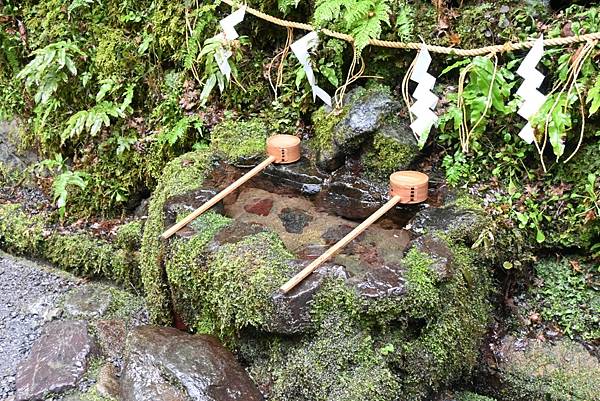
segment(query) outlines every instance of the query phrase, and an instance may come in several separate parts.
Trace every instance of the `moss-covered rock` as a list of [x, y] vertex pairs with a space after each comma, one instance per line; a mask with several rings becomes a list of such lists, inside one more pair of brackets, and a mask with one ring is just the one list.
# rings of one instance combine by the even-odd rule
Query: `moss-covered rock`
[[183, 194], [201, 186], [210, 166], [211, 157], [208, 151], [204, 150], [185, 154], [167, 164], [162, 177], [150, 201], [149, 207], [148, 218], [145, 224], [141, 250], [140, 264], [142, 281], [147, 299], [151, 320], [156, 323], [168, 324], [172, 322], [167, 280], [163, 264], [164, 249], [165, 244], [160, 238], [160, 234], [166, 229], [165, 222], [164, 208], [167, 200], [171, 197]]
[[372, 150], [363, 156], [363, 162], [366, 168], [377, 176], [387, 176], [396, 171], [408, 169], [410, 165], [419, 153], [419, 149], [415, 139], [408, 126], [403, 126], [401, 122], [394, 120], [387, 123], [374, 135], [373, 140]]
[[494, 396], [503, 401], [529, 401], [534, 400], [557, 401], [589, 401], [598, 400], [597, 386], [600, 381], [600, 363], [581, 345], [567, 339], [561, 340], [554, 344], [537, 340], [519, 339], [508, 335], [502, 340], [501, 349], [502, 358], [495, 369], [496, 373], [495, 377], [491, 382], [495, 392]]
[[245, 121], [226, 120], [216, 125], [211, 132], [211, 145], [214, 151], [223, 156], [229, 162], [235, 164], [245, 164], [258, 158], [264, 156], [266, 147], [266, 140], [269, 134], [267, 126], [261, 118], [253, 118]]

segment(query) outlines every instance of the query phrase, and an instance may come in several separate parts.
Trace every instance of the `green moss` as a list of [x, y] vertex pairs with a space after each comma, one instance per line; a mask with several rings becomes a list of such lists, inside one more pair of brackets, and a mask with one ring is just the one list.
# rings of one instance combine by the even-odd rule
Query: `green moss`
[[179, 157], [168, 163], [150, 201], [149, 207], [148, 218], [145, 224], [142, 242], [140, 261], [141, 275], [151, 319], [154, 323], [170, 324], [172, 319], [170, 313], [170, 303], [165, 272], [163, 268], [162, 260], [165, 250], [165, 243], [160, 239], [160, 235], [165, 229], [164, 205], [170, 197], [183, 194], [201, 186], [210, 165], [210, 154], [206, 151], [199, 151], [189, 153]]
[[133, 47], [133, 42], [125, 36], [123, 31], [119, 30], [110, 30], [99, 35], [99, 40], [94, 59], [94, 69], [97, 71], [99, 80], [106, 79], [112, 79], [118, 82], [124, 82], [126, 72], [130, 72], [130, 68], [142, 65], [137, 58], [137, 53]]
[[271, 398], [275, 400], [298, 401], [310, 400], [315, 401], [335, 400], [340, 401], [385, 401], [396, 399], [400, 391], [400, 386], [394, 373], [386, 365], [384, 357], [379, 351], [369, 331], [362, 329], [359, 324], [341, 312], [330, 314], [318, 331], [292, 347], [279, 350], [282, 363], [272, 370], [273, 384]]
[[564, 333], [572, 337], [577, 335], [588, 341], [598, 340], [600, 336], [600, 292], [594, 285], [593, 273], [594, 268], [581, 263], [579, 268], [579, 272], [575, 270], [568, 260], [558, 262], [551, 260], [543, 260], [536, 264], [535, 269], [536, 275], [539, 279], [538, 283], [529, 290], [537, 309], [545, 320], [556, 322]]
[[44, 236], [44, 218], [40, 215], [31, 217], [25, 213], [20, 204], [5, 204], [0, 206], [0, 242], [4, 250], [21, 255], [26, 255], [39, 256], [42, 251]]
[[372, 172], [379, 176], [388, 176], [395, 171], [407, 169], [410, 163], [418, 151], [418, 147], [414, 141], [405, 143], [385, 134], [385, 127], [375, 134], [373, 140], [373, 150], [365, 154], [363, 158], [364, 165]]
[[84, 233], [74, 234], [66, 234], [55, 232], [47, 238], [43, 255], [49, 262], [60, 268], [81, 276], [94, 277], [104, 277], [135, 288], [139, 287], [139, 275], [137, 258], [125, 251], [117, 248], [111, 244]]
[[253, 118], [245, 121], [226, 120], [215, 126], [211, 133], [211, 146], [217, 152], [223, 155], [229, 162], [236, 163], [243, 162], [249, 159], [265, 156], [266, 140], [268, 136], [268, 130], [266, 124], [260, 118]]
[[494, 399], [489, 397], [477, 394], [472, 392], [466, 391], [456, 395], [456, 397], [455, 397], [457, 401], [495, 401]]
[[402, 261], [408, 267], [407, 278], [408, 295], [407, 295], [404, 307], [409, 310], [412, 316], [416, 318], [423, 318], [438, 310], [441, 302], [438, 286], [438, 279], [436, 274], [429, 268], [434, 261], [423, 253], [412, 247]]
[[334, 145], [333, 142], [333, 132], [334, 128], [345, 115], [347, 111], [344, 109], [341, 113], [337, 114], [329, 112], [323, 107], [322, 107], [312, 114], [313, 130], [313, 136], [308, 144], [312, 147], [311, 148], [318, 152], [327, 152], [332, 150]]
[[21, 205], [15, 204], [0, 205], [0, 240], [5, 250], [18, 254], [41, 258], [53, 263], [57, 267], [79, 275], [91, 277], [105, 277], [128, 286], [139, 287], [139, 272], [137, 254], [85, 233], [67, 233], [59, 231], [47, 222], [48, 217], [42, 214], [31, 216], [23, 211]]
[[129, 250], [134, 251], [139, 249], [141, 245], [141, 241], [143, 230], [143, 222], [139, 220], [135, 220], [118, 227], [115, 239], [115, 243], [118, 247]]
[[598, 399], [598, 382], [600, 378], [600, 365], [595, 357], [589, 354], [583, 346], [567, 339], [554, 344], [530, 340], [525, 350], [518, 350], [512, 349], [505, 352], [505, 359], [509, 361], [502, 366], [501, 379], [501, 389], [496, 395], [498, 399], [505, 401], [526, 401], [533, 400], [556, 401], [590, 401]]
[[[401, 368], [407, 372], [404, 382], [407, 395], [424, 396], [432, 390], [446, 385], [469, 373], [476, 363], [480, 344], [490, 319], [491, 307], [487, 298], [490, 290], [490, 281], [488, 272], [474, 264], [473, 251], [464, 246], [447, 242], [453, 253], [454, 275], [453, 280], [440, 282], [436, 289], [431, 288], [431, 272], [427, 273], [423, 268], [424, 256], [413, 255], [415, 262], [409, 262], [413, 267], [408, 279], [409, 289], [407, 305], [415, 305], [405, 310], [409, 317], [424, 322], [417, 338], [396, 345], [401, 350], [398, 354]], [[415, 302], [422, 302], [427, 306], [419, 308]], [[416, 283], [411, 283], [411, 277], [417, 279]]]
[[274, 307], [271, 297], [289, 276], [290, 265], [288, 262], [292, 257], [276, 234], [268, 232], [262, 232], [245, 238], [238, 242], [221, 245], [218, 250], [210, 255], [205, 268], [197, 277], [201, 304], [197, 305], [198, 313], [196, 328], [199, 332], [215, 334], [227, 341], [233, 339], [241, 329], [247, 326], [259, 327], [267, 322], [268, 317], [273, 315]]
[[452, 205], [462, 209], [475, 211], [481, 213], [483, 212], [483, 208], [480, 201], [474, 197], [466, 193], [459, 193], [449, 202], [444, 205], [446, 206], [450, 206]]
[[190, 239], [174, 239], [169, 250], [169, 256], [165, 262], [165, 266], [175, 310], [185, 323], [190, 327], [194, 325], [197, 313], [197, 305], [203, 305], [203, 294], [200, 288], [200, 279], [205, 269], [202, 258], [206, 244], [210, 241], [219, 230], [229, 224], [230, 219], [209, 211], [201, 216], [191, 224], [197, 233]]

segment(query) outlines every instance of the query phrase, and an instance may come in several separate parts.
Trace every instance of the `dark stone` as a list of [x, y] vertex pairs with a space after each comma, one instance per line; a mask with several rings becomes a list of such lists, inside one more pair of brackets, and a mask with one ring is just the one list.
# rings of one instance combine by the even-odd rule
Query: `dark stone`
[[296, 251], [296, 255], [299, 259], [308, 260], [314, 260], [326, 251], [330, 246], [319, 244], [307, 244]]
[[56, 321], [47, 324], [41, 337], [34, 343], [29, 356], [17, 366], [16, 382], [17, 400], [21, 401], [30, 400], [40, 400], [50, 393], [57, 393], [75, 387], [85, 372], [88, 358], [92, 352], [94, 347], [93, 340], [88, 334], [86, 321]]
[[454, 239], [461, 240], [465, 240], [472, 243], [476, 240], [488, 223], [488, 221], [484, 215], [473, 210], [460, 208], [455, 206], [449, 206], [442, 208], [428, 208], [420, 210], [409, 222], [407, 227], [414, 235], [421, 235], [426, 233], [441, 232], [448, 235]]
[[301, 158], [300, 160], [294, 163], [286, 164], [273, 164], [266, 169], [263, 173], [263, 178], [267, 178], [272, 184], [263, 189], [281, 194], [282, 187], [289, 188], [304, 195], [315, 195], [321, 191], [326, 177], [318, 171], [309, 159], [305, 158]]
[[335, 144], [347, 153], [358, 149], [365, 139], [365, 134], [373, 133], [380, 128], [385, 120], [399, 111], [401, 104], [391, 97], [391, 95], [383, 91], [378, 91], [368, 90], [363, 94], [352, 100], [346, 115], [334, 128], [334, 140]]
[[[168, 227], [175, 223], [179, 214], [186, 215], [203, 205], [220, 192], [216, 189], [212, 188], [200, 188], [182, 195], [170, 197], [164, 204], [165, 226]], [[220, 214], [224, 214], [224, 206], [222, 200], [210, 209], [211, 210]]]
[[63, 306], [65, 311], [70, 315], [75, 318], [90, 319], [99, 317], [106, 313], [112, 301], [112, 296], [109, 287], [101, 285], [87, 285], [79, 287], [69, 294], [65, 300]]
[[[272, 297], [275, 307], [275, 312], [265, 326], [269, 332], [281, 334], [297, 334], [307, 331], [311, 326], [310, 308], [313, 297], [317, 293], [326, 277], [334, 277], [347, 279], [348, 275], [343, 267], [338, 265], [328, 264], [320, 267], [289, 292], [287, 294], [277, 293]], [[291, 262], [296, 266], [295, 271], [299, 271], [307, 265], [306, 261], [295, 260]]]
[[377, 299], [394, 296], [400, 296], [406, 294], [406, 281], [405, 277], [406, 270], [403, 266], [390, 264], [390, 265], [377, 266], [369, 270], [360, 281], [354, 283], [360, 295], [367, 298]]
[[381, 127], [383, 123], [399, 111], [401, 105], [390, 94], [382, 90], [366, 90], [359, 88], [348, 94], [348, 103], [346, 115], [333, 128], [332, 143], [330, 147], [320, 150], [317, 159], [318, 166], [327, 171], [333, 171], [341, 166], [346, 156], [358, 150], [368, 137]]
[[127, 352], [122, 377], [122, 401], [184, 400], [203, 401], [255, 401], [262, 400], [262, 396], [245, 371], [238, 363], [232, 353], [223, 347], [216, 338], [206, 335], [191, 335], [173, 328], [150, 326], [141, 326], [132, 330], [127, 340]]
[[125, 340], [127, 331], [125, 322], [122, 320], [114, 319], [112, 320], [99, 320], [93, 323], [101, 352], [105, 355], [111, 358], [121, 358], [125, 345]]
[[[352, 231], [354, 227], [344, 224], [328, 228], [321, 236], [327, 245], [332, 245], [336, 243]], [[364, 239], [365, 233], [363, 232], [356, 237], [353, 242], [359, 242]], [[348, 245], [352, 245], [352, 242]]]
[[270, 214], [273, 204], [273, 200], [270, 198], [262, 198], [264, 199], [259, 199], [245, 205], [244, 204], [244, 209], [246, 212], [262, 216], [267, 216]]
[[261, 224], [257, 223], [245, 223], [235, 219], [232, 223], [218, 231], [211, 242], [207, 245], [206, 249], [210, 252], [215, 251], [221, 246], [225, 244], [237, 243], [249, 236], [255, 235], [261, 232], [267, 231], [267, 228]]
[[414, 248], [427, 255], [433, 262], [429, 269], [435, 272], [440, 280], [445, 280], [450, 279], [453, 275], [453, 265], [452, 267], [453, 256], [452, 252], [448, 247], [446, 242], [438, 237], [433, 235], [424, 235], [413, 240], [409, 246], [409, 249]]
[[380, 208], [383, 203], [387, 200], [388, 189], [387, 185], [380, 184], [361, 178], [352, 172], [342, 169], [332, 175], [330, 184], [327, 191], [323, 191], [316, 201], [317, 205], [331, 213], [333, 213], [346, 218], [360, 220], [364, 219]]
[[313, 217], [304, 211], [299, 209], [291, 208], [285, 208], [280, 211], [279, 217], [283, 225], [287, 232], [299, 234], [303, 232], [304, 228], [313, 220]]

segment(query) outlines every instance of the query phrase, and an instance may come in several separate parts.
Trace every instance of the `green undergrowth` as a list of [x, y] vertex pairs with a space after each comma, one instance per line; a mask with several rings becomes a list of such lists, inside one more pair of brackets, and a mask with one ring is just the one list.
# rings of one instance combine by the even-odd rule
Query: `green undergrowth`
[[530, 294], [535, 305], [536, 310], [540, 311], [543, 319], [549, 322], [555, 322], [565, 334], [571, 337], [578, 337], [588, 341], [596, 341], [600, 339], [600, 317], [598, 313], [600, 309], [600, 292], [596, 286], [600, 272], [597, 267], [581, 263], [576, 259], [570, 260], [564, 259], [560, 261], [542, 260], [535, 265], [536, 283], [530, 288]]
[[[140, 281], [137, 248], [128, 244], [117, 242], [111, 243], [83, 232], [73, 233], [59, 230], [55, 225], [51, 224], [48, 216], [41, 214], [31, 216], [24, 212], [20, 204], [2, 204], [0, 208], [0, 243], [5, 250], [16, 254], [39, 258], [47, 261], [60, 268], [81, 276], [92, 277], [105, 277], [130, 288], [140, 288]], [[133, 236], [132, 227], [137, 226], [137, 234], [139, 238], [139, 228], [138, 223], [131, 223], [122, 227], [124, 231], [130, 231], [129, 236]]]
[[165, 221], [164, 208], [167, 201], [170, 197], [183, 194], [189, 191], [200, 187], [206, 175], [211, 163], [211, 156], [207, 149], [182, 155], [167, 164], [162, 177], [152, 196], [149, 204], [148, 217], [145, 226], [142, 240], [140, 264], [141, 272], [141, 277], [148, 303], [151, 320], [156, 323], [167, 325], [171, 323], [172, 319], [170, 312], [170, 303], [163, 261], [165, 250], [165, 244], [159, 237], [165, 229]]

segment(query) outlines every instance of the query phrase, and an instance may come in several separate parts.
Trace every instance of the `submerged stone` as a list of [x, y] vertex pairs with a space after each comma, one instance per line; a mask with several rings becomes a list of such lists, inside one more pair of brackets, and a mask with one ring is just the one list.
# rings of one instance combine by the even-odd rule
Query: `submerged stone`
[[259, 199], [245, 205], [244, 206], [244, 210], [249, 213], [255, 214], [261, 216], [268, 216], [270, 213], [273, 206], [273, 200], [270, 198], [262, 198], [264, 199]]
[[279, 217], [286, 231], [290, 233], [294, 233], [298, 234], [302, 233], [304, 229], [313, 218], [313, 217], [308, 214], [302, 210], [293, 208], [285, 208], [280, 211]]
[[245, 371], [238, 363], [232, 353], [223, 347], [216, 338], [206, 335], [191, 335], [173, 328], [150, 326], [141, 326], [132, 330], [127, 340], [127, 349], [122, 380], [122, 401], [190, 400], [197, 401], [262, 401], [262, 396]]
[[17, 366], [16, 383], [17, 400], [20, 401], [44, 399], [49, 393], [58, 393], [75, 387], [84, 374], [87, 366], [88, 359], [94, 348], [93, 339], [88, 334], [86, 321], [72, 321], [72, 320], [50, 322], [45, 326], [43, 335], [34, 343], [29, 356]]

